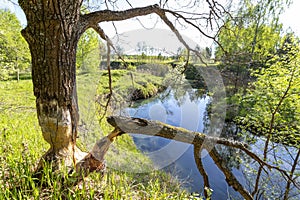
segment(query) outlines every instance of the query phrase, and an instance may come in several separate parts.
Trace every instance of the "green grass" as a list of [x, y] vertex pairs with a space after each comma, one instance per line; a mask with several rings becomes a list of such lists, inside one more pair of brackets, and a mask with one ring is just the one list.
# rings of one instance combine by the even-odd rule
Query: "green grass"
[[[181, 189], [179, 181], [171, 176], [162, 172], [156, 171], [150, 171], [147, 173], [132, 173], [146, 167], [150, 168], [152, 164], [149, 159], [141, 154], [135, 147], [131, 137], [124, 135], [118, 138], [111, 147], [106, 156], [108, 167], [107, 171], [102, 178], [101, 174], [94, 173], [90, 174], [87, 179], [75, 186], [71, 185], [73, 179], [66, 174], [62, 173], [53, 173], [50, 166], [45, 166], [42, 178], [40, 180], [44, 185], [36, 185], [33, 170], [40, 158], [47, 150], [49, 146], [43, 139], [37, 120], [35, 106], [35, 99], [33, 95], [31, 80], [21, 80], [20, 82], [12, 81], [0, 82], [0, 176], [0, 199], [116, 199], [195, 199], [199, 197], [192, 196], [186, 191]], [[104, 86], [107, 82], [106, 78], [97, 74], [78, 75], [78, 95], [80, 108], [81, 122], [81, 130], [79, 134], [79, 143], [82, 148], [89, 150], [96, 140], [109, 133], [111, 129], [103, 119], [99, 125], [98, 107], [94, 104], [100, 92], [105, 93], [106, 91]], [[117, 85], [117, 78], [123, 77], [122, 72], [115, 71], [114, 82]], [[131, 167], [132, 172], [123, 172], [126, 168]], [[99, 84], [99, 77], [101, 81]]]

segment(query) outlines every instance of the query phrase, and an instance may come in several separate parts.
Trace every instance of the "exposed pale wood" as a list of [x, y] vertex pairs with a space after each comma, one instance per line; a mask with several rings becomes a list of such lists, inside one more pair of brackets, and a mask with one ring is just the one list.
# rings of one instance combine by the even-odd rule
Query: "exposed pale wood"
[[91, 151], [82, 159], [76, 164], [76, 171], [80, 173], [82, 172], [86, 175], [91, 172], [95, 171], [100, 172], [104, 172], [106, 166], [105, 165], [104, 157], [109, 148], [110, 145], [114, 140], [120, 133], [116, 128], [115, 130], [111, 132], [108, 136], [104, 137], [98, 141], [96, 143]]
[[192, 131], [182, 128], [173, 126], [157, 121], [141, 119], [142, 118], [136, 118], [117, 116], [111, 116], [106, 119], [111, 125], [120, 130], [120, 132], [138, 134], [150, 135], [155, 136], [159, 136], [165, 138], [171, 139], [186, 143], [200, 145], [205, 141], [205, 143], [220, 144], [224, 145], [238, 148], [244, 150], [248, 148], [248, 145], [242, 142], [230, 140], [223, 138], [214, 137], [208, 136], [202, 133]]

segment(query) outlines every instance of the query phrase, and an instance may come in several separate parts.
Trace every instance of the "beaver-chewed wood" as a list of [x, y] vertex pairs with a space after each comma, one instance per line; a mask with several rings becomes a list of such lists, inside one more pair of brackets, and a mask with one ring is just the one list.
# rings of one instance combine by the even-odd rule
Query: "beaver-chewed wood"
[[205, 142], [206, 145], [211, 144], [222, 144], [228, 146], [240, 148], [244, 149], [249, 148], [247, 144], [242, 142], [236, 141], [231, 140], [223, 138], [209, 136], [203, 133], [196, 132], [192, 131], [179, 127], [172, 126], [161, 122], [160, 121], [148, 120], [140, 118], [127, 117], [119, 116], [111, 116], [107, 118], [108, 123], [119, 130], [120, 132], [138, 134], [157, 136], [174, 140], [186, 143], [199, 145]]

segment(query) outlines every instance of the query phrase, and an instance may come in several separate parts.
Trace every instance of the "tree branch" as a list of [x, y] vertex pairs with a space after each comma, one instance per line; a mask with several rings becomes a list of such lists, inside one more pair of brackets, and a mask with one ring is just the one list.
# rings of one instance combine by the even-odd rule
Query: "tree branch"
[[256, 159], [260, 159], [255, 157], [255, 156], [248, 152], [249, 150], [247, 149], [248, 145], [244, 143], [223, 138], [212, 137], [202, 133], [190, 131], [183, 128], [177, 127], [172, 126], [158, 121], [148, 120], [139, 118], [135, 118], [119, 116], [111, 116], [107, 118], [108, 123], [112, 125], [113, 127], [118, 128], [120, 132], [127, 133], [139, 134], [160, 136], [164, 138], [176, 140], [182, 142], [191, 144], [200, 145], [204, 143], [204, 140], [208, 144], [222, 144], [228, 146], [235, 147], [246, 151], [245, 152]]
[[83, 28], [86, 29], [95, 25], [101, 22], [110, 21], [120, 21], [140, 16], [143, 16], [148, 15], [154, 13], [158, 10], [160, 9], [158, 5], [157, 4], [144, 7], [139, 7], [126, 10], [122, 11], [118, 11], [106, 10], [98, 11], [87, 14], [81, 16], [80, 23]]
[[222, 158], [215, 148], [214, 148], [209, 151], [209, 154], [214, 161], [218, 168], [222, 171], [226, 178], [227, 183], [231, 186], [242, 195], [245, 199], [250, 200], [254, 199], [253, 198], [249, 192], [244, 188], [236, 178], [232, 172], [226, 167]]
[[177, 12], [161, 8], [156, 4], [150, 6], [133, 8], [126, 10], [122, 11], [118, 11], [106, 10], [98, 11], [87, 14], [81, 16], [79, 24], [83, 31], [91, 27], [95, 27], [98, 23], [106, 21], [120, 21], [130, 19], [135, 17], [148, 15], [151, 14], [156, 14], [160, 17], [176, 36], [180, 42], [184, 45], [186, 49], [193, 52], [200, 58], [203, 63], [205, 63], [202, 58], [199, 52], [193, 49], [188, 45], [179, 32], [168, 18], [166, 15], [166, 11], [175, 17], [183, 19], [186, 23], [197, 29], [200, 33], [206, 37], [211, 39], [222, 47], [214, 37], [208, 35], [199, 28], [199, 27]]
[[[176, 140], [182, 142], [189, 143], [194, 145], [194, 155], [196, 163], [200, 173], [203, 175], [205, 186], [209, 186], [208, 178], [203, 168], [201, 161], [199, 161], [199, 153], [201, 145], [204, 144], [204, 148], [206, 147], [210, 147], [215, 144], [223, 144], [227, 146], [232, 146], [244, 150], [246, 149], [245, 144], [240, 142], [228, 140], [223, 138], [211, 137], [201, 133], [191, 131], [181, 128], [172, 126], [158, 121], [154, 121], [137, 118], [131, 118], [116, 116], [112, 116], [107, 118], [108, 123], [115, 127], [115, 130], [119, 130], [119, 134], [114, 134], [117, 136], [123, 133], [132, 133], [159, 136], [165, 138]], [[208, 152], [218, 167], [224, 174], [228, 183], [246, 199], [253, 199], [249, 192], [243, 188], [243, 187], [228, 168], [224, 164], [223, 160], [215, 148]], [[249, 151], [245, 151], [248, 155], [260, 163], [264, 162], [253, 153]]]
[[201, 176], [202, 175], [204, 183], [204, 194], [205, 198], [209, 198], [209, 196], [207, 190], [210, 189], [209, 179], [207, 174], [202, 163], [201, 156], [200, 157], [201, 153], [201, 149], [202, 150], [200, 145], [194, 145], [194, 159], [199, 172], [200, 172]]
[[293, 178], [295, 170], [296, 170], [297, 164], [300, 157], [300, 149], [299, 149], [297, 154], [294, 160], [294, 165], [293, 163], [290, 173], [290, 177], [289, 175], [290, 179], [287, 182], [286, 188], [285, 191], [284, 198], [282, 199], [287, 200], [289, 197], [289, 193], [291, 189], [290, 188]]
[[108, 123], [117, 129], [119, 133], [114, 135], [116, 136], [120, 135], [124, 133], [141, 134], [146, 135], [157, 136], [178, 141], [190, 144], [197, 145], [205, 145], [205, 147], [211, 147], [217, 144], [228, 146], [240, 149], [250, 157], [256, 161], [264, 169], [265, 165], [269, 170], [274, 169], [280, 172], [284, 176], [288, 179], [290, 179], [288, 173], [284, 170], [276, 166], [271, 165], [252, 152], [248, 149], [248, 145], [242, 142], [230, 140], [228, 139], [209, 136], [205, 134], [197, 132], [187, 130], [183, 128], [177, 127], [172, 126], [158, 121], [148, 120], [139, 118], [135, 118], [119, 116], [111, 116], [107, 118]]

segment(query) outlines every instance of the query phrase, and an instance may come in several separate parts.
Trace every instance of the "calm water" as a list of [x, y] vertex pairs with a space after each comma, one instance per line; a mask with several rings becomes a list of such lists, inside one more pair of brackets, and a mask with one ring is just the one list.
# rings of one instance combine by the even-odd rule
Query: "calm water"
[[[191, 90], [183, 92], [179, 95], [174, 90], [167, 90], [158, 97], [147, 101], [141, 102], [133, 108], [127, 108], [127, 112], [132, 116], [161, 121], [171, 125], [178, 126], [194, 131], [203, 132], [205, 128], [206, 107], [210, 100], [209, 96], [203, 95], [198, 95], [196, 90]], [[157, 169], [163, 169], [177, 176], [180, 180], [184, 182], [184, 186], [192, 192], [202, 193], [203, 189], [203, 180], [195, 164], [192, 145], [187, 144], [153, 136], [133, 135], [134, 141], [139, 149], [151, 158]], [[210, 185], [213, 190], [213, 199], [241, 199], [243, 198], [228, 185], [223, 174], [214, 163], [212, 159], [204, 153], [202, 159], [204, 167], [209, 177]], [[234, 166], [232, 170], [237, 179], [247, 188], [246, 180], [244, 176], [244, 168], [242, 164], [237, 170]], [[258, 139], [252, 146], [252, 151], [262, 154], [262, 148], [264, 144], [262, 140]], [[287, 148], [278, 144], [275, 149], [281, 151], [277, 158], [283, 158], [286, 160], [292, 160], [282, 152]], [[276, 186], [269, 187], [284, 187], [277, 183]], [[296, 151], [296, 149], [289, 148], [291, 152]], [[254, 168], [256, 164], [251, 164]], [[283, 167], [286, 165], [283, 162]]]

